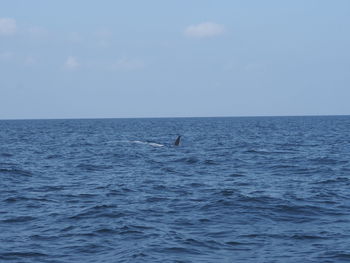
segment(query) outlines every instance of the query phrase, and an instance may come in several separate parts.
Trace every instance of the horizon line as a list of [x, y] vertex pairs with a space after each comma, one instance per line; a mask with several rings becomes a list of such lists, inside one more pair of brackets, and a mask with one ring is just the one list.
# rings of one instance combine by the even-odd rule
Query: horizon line
[[234, 116], [230, 115], [212, 116], [174, 116], [170, 117], [170, 116], [147, 117], [79, 117], [57, 118], [4, 118], [0, 118], [0, 121], [14, 121], [37, 120], [95, 120], [102, 119], [100, 120], [107, 119], [172, 119], [199, 118], [253, 118], [276, 117], [333, 117], [350, 116], [350, 114], [307, 114], [305, 115], [240, 115]]

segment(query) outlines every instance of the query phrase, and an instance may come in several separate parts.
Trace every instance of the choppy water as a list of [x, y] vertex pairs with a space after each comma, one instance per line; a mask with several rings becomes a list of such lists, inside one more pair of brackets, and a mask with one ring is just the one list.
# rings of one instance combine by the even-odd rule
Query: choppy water
[[[213, 262], [350, 262], [350, 117], [198, 118], [162, 119], [50, 120], [0, 121], [0, 262]], [[180, 148], [172, 145], [178, 134], [184, 135]]]

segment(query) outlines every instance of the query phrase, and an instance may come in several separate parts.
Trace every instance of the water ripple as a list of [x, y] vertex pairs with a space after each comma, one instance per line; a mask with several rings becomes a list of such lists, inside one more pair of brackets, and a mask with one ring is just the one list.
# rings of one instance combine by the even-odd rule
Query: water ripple
[[[350, 165], [349, 135], [350, 117], [218, 118], [67, 120], [17, 121], [0, 121], [0, 179], [0, 262], [55, 262], [59, 263], [92, 262], [343, 262], [349, 261], [350, 224]], [[184, 136], [179, 148], [172, 145], [178, 133]]]

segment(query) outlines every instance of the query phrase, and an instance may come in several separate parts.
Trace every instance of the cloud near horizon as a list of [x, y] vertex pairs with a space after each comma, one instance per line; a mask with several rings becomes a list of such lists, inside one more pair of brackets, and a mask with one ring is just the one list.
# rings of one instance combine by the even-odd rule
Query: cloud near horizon
[[0, 18], [0, 35], [6, 36], [15, 34], [17, 30], [16, 20], [11, 18]]
[[224, 26], [216, 23], [210, 22], [206, 22], [198, 24], [189, 26], [185, 29], [184, 34], [189, 37], [198, 38], [207, 38], [212, 37], [219, 36], [225, 33], [226, 30]]

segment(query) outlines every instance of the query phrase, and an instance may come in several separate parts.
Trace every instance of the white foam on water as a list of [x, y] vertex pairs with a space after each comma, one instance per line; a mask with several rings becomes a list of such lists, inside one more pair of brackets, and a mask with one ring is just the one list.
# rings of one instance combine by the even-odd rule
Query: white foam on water
[[149, 143], [149, 145], [156, 147], [163, 147], [164, 145], [156, 143]]
[[146, 142], [136, 140], [132, 141], [129, 141], [129, 142], [148, 145], [155, 147], [163, 147], [164, 145], [156, 143], [150, 142]]
[[147, 142], [136, 140], [115, 140], [106, 142], [107, 144], [116, 143], [132, 143], [148, 145], [155, 147], [164, 147], [165, 145], [157, 143], [151, 142]]

